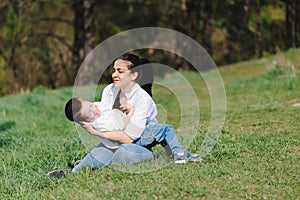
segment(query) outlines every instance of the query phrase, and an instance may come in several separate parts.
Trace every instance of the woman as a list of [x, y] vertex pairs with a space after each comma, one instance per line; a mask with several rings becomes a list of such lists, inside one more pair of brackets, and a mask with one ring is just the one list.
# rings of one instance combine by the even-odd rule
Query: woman
[[[112, 157], [107, 159], [106, 163], [112, 164], [121, 162], [130, 164], [144, 160], [150, 160], [153, 156], [150, 150], [154, 146], [159, 143], [163, 145], [166, 149], [170, 150], [174, 158], [174, 163], [185, 163], [190, 160], [197, 162], [201, 162], [202, 159], [193, 154], [186, 151], [184, 149], [180, 144], [178, 140], [173, 126], [165, 124], [158, 124], [156, 119], [157, 111], [155, 103], [150, 96], [152, 96], [151, 89], [153, 81], [153, 73], [150, 66], [144, 65], [150, 63], [145, 59], [141, 59], [137, 56], [133, 54], [125, 54], [114, 61], [114, 71], [112, 75], [113, 83], [104, 88], [101, 101], [107, 104], [110, 108], [119, 109], [126, 106], [122, 106], [122, 102], [131, 105], [135, 108], [134, 114], [124, 131], [101, 132], [96, 130], [88, 123], [83, 123], [82, 126], [84, 128], [90, 133], [121, 144], [119, 148], [115, 151], [108, 155], [113, 155]], [[74, 167], [74, 171], [75, 171], [82, 166]], [[100, 151], [96, 151], [100, 154], [102, 154]]]
[[[123, 100], [135, 108], [134, 114], [124, 131], [119, 131], [101, 132], [93, 128], [91, 124], [82, 122], [81, 125], [85, 130], [94, 135], [119, 143], [119, 147], [116, 149], [110, 149], [101, 143], [95, 148], [77, 165], [73, 168], [72, 172], [75, 172], [84, 167], [89, 167], [94, 169], [103, 167], [117, 163], [125, 163], [130, 164], [142, 161], [150, 160], [154, 157], [151, 151], [144, 147], [133, 143], [136, 140], [141, 137], [146, 125], [157, 124], [156, 116], [157, 112], [156, 105], [150, 96], [137, 83], [142, 75], [141, 69], [139, 65], [146, 63], [145, 60], [141, 60], [139, 57], [132, 54], [125, 54], [114, 61], [114, 71], [112, 75], [113, 83], [104, 88], [101, 101], [105, 103], [110, 107], [119, 109]], [[150, 89], [152, 88], [148, 85]]]
[[[137, 162], [150, 160], [154, 158], [150, 148], [158, 143], [164, 143], [168, 145], [173, 154], [175, 163], [184, 163], [189, 160], [200, 162], [202, 158], [199, 158], [195, 155], [185, 151], [178, 141], [174, 128], [170, 125], [158, 124], [156, 119], [157, 111], [156, 106], [150, 95], [152, 95], [151, 90], [153, 79], [152, 71], [146, 68], [140, 66], [149, 63], [146, 59], [141, 59], [137, 56], [132, 54], [125, 54], [114, 61], [114, 71], [112, 75], [113, 83], [104, 88], [101, 101], [106, 104], [111, 108], [120, 109], [127, 106], [121, 104], [129, 104], [133, 106], [135, 110], [131, 119], [124, 130], [105, 132], [96, 131], [90, 123], [81, 122], [82, 127], [91, 134], [114, 142], [119, 145], [114, 148], [107, 147], [102, 142], [88, 154], [71, 171], [76, 172], [84, 167], [88, 167], [94, 169], [103, 167], [118, 163], [132, 164]], [[60, 177], [64, 172], [60, 170], [56, 170], [47, 174], [50, 176]], [[138, 85], [141, 84], [143, 88]]]

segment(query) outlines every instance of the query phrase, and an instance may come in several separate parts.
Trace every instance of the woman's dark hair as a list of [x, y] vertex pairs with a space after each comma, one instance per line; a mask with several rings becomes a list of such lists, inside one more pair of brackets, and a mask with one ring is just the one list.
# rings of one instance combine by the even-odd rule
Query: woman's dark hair
[[141, 68], [141, 72], [140, 73], [142, 74], [141, 78], [138, 79], [137, 82], [152, 98], [152, 85], [154, 80], [153, 77], [153, 69], [150, 63], [147, 59], [141, 58], [140, 61], [141, 61], [141, 65], [144, 65], [138, 68]]
[[127, 54], [124, 54], [117, 58], [116, 60], [119, 59], [126, 61], [128, 61], [132, 63], [128, 68], [131, 69], [140, 65], [140, 57], [134, 54], [129, 53], [125, 53]]
[[120, 59], [126, 61], [128, 61], [132, 64], [128, 67], [134, 74], [134, 72], [138, 72], [138, 76], [136, 80], [136, 81], [152, 98], [152, 93], [153, 75], [153, 71], [152, 67], [150, 63], [147, 59], [143, 58], [141, 58], [135, 54], [127, 53], [125, 54], [116, 59]]

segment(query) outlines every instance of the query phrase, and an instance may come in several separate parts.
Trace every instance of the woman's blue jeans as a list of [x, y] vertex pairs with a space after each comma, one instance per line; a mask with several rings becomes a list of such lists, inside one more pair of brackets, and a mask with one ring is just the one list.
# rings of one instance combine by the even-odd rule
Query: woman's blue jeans
[[121, 163], [127, 164], [131, 164], [143, 161], [147, 161], [153, 159], [153, 155], [152, 152], [145, 148], [141, 146], [134, 144], [123, 144], [117, 149], [110, 149], [105, 146], [101, 143], [84, 157], [82, 161], [72, 169], [72, 172], [76, 172], [86, 167], [93, 169], [102, 168], [111, 165]]
[[153, 124], [151, 125], [146, 125], [145, 129], [140, 138], [134, 141], [134, 144], [123, 144], [117, 149], [110, 149], [105, 146], [101, 143], [88, 154], [84, 158], [79, 164], [72, 169], [72, 172], [75, 172], [85, 167], [90, 167], [88, 168], [95, 169], [105, 167], [110, 165], [119, 163], [130, 164], [136, 163], [141, 161], [145, 161], [153, 159], [153, 155], [151, 151], [146, 148], [151, 149], [151, 146], [165, 141], [168, 147], [171, 151], [173, 155], [177, 152], [183, 150], [183, 148], [180, 144], [177, 137], [174, 129], [172, 125], [162, 124]]

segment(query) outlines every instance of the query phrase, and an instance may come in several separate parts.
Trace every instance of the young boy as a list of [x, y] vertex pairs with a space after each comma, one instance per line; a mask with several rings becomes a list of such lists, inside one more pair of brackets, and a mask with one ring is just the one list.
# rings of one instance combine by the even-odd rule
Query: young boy
[[[68, 119], [75, 122], [80, 124], [85, 122], [89, 122], [96, 130], [103, 131], [124, 130], [129, 122], [131, 117], [134, 113], [134, 107], [121, 101], [121, 109], [126, 110], [126, 114], [119, 110], [115, 109], [109, 109], [108, 106], [101, 102], [94, 102], [94, 103], [78, 98], [71, 98], [66, 104], [65, 109], [65, 113]], [[132, 142], [140, 146], [149, 147], [154, 142], [166, 141], [166, 142], [170, 149], [174, 158], [174, 163], [185, 163], [189, 160], [196, 162], [201, 162], [202, 159], [191, 153], [185, 151], [179, 143], [173, 126], [164, 124], [147, 125], [145, 130], [140, 138]], [[110, 148], [118, 148], [120, 144], [103, 138], [98, 137], [104, 145]]]
[[[129, 122], [134, 112], [134, 107], [128, 104], [122, 106], [123, 110], [124, 108], [128, 112], [124, 113], [117, 109], [109, 109], [108, 105], [107, 105], [102, 102], [92, 102], [88, 101], [78, 98], [71, 98], [66, 104], [65, 109], [65, 113], [68, 119], [75, 122], [79, 124], [86, 122], [91, 124], [94, 128], [94, 129], [98, 130], [102, 132], [120, 130], [124, 130]], [[97, 136], [104, 145], [110, 148], [115, 149], [121, 144], [111, 141], [101, 137]]]

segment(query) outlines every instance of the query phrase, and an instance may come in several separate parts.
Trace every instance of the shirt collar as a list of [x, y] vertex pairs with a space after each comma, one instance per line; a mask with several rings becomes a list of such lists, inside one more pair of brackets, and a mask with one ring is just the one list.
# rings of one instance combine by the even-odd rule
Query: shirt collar
[[139, 86], [136, 82], [135, 84], [131, 90], [130, 92], [125, 94], [126, 98], [126, 99], [130, 99], [132, 97], [136, 90], [138, 90]]
[[114, 83], [113, 82], [111, 89], [111, 94], [113, 97], [114, 102], [120, 90], [119, 88], [115, 87]]

